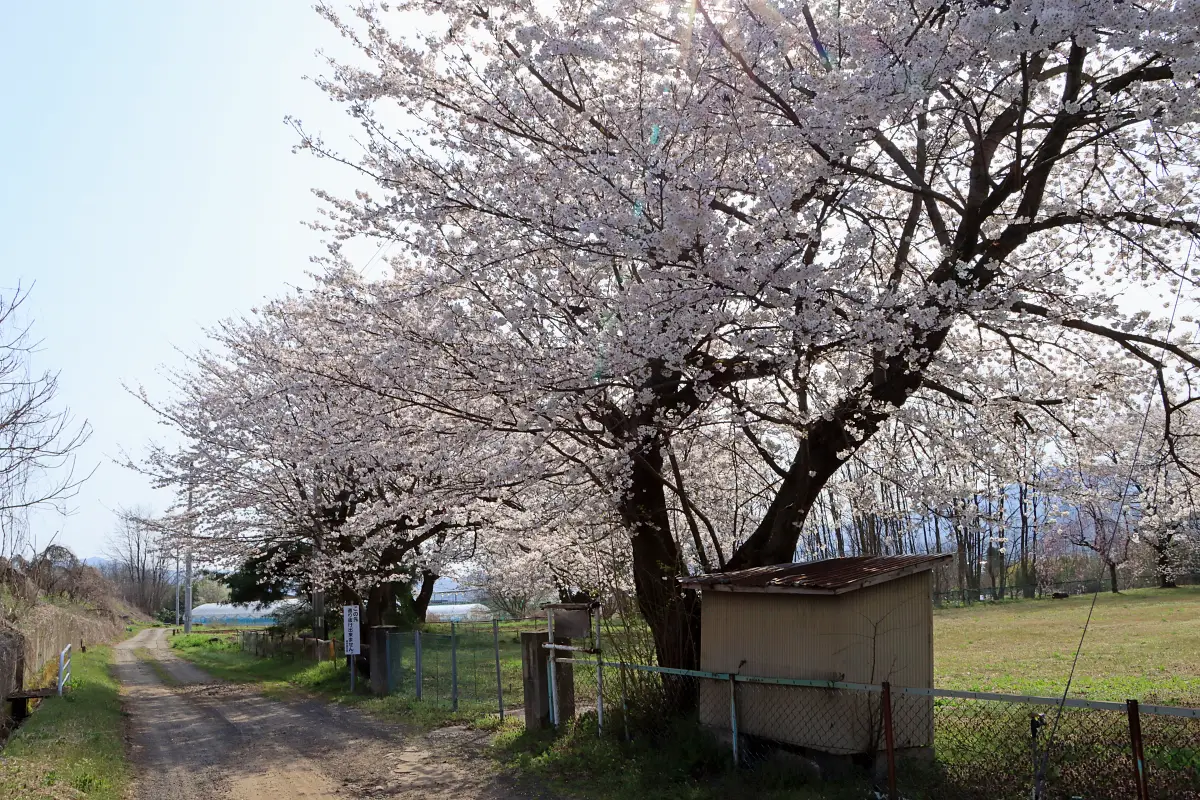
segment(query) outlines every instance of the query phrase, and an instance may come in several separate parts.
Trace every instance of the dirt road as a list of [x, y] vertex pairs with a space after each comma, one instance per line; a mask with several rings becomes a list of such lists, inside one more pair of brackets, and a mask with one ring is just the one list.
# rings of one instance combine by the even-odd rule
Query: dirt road
[[495, 800], [528, 796], [505, 784], [477, 754], [481, 735], [454, 728], [425, 736], [363, 716], [354, 710], [313, 701], [279, 701], [267, 699], [244, 687], [220, 683], [171, 652], [164, 629], [146, 629], [116, 647], [115, 671], [122, 684], [130, 720], [131, 753], [137, 774], [135, 797], [141, 800], [215, 800], [365, 798], [426, 798], [433, 800]]

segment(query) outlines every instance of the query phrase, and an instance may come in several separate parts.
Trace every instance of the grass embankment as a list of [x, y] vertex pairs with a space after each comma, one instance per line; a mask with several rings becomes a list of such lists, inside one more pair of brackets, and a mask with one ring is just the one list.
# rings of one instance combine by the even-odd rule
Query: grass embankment
[[[458, 711], [449, 707], [448, 677], [443, 674], [439, 692], [430, 691], [427, 678], [425, 699], [417, 701], [410, 689], [380, 698], [370, 695], [367, 680], [361, 677], [353, 694], [349, 687], [349, 672], [344, 659], [314, 663], [305, 659], [280, 656], [265, 658], [242, 652], [236, 634], [217, 635], [195, 633], [171, 637], [171, 646], [178, 655], [218, 678], [235, 683], [253, 683], [268, 696], [287, 697], [303, 694], [315, 695], [327, 700], [358, 707], [368, 712], [428, 729], [451, 724], [468, 724], [487, 729], [498, 727], [497, 706], [494, 700], [473, 700], [466, 692], [467, 672], [460, 672], [461, 697]], [[427, 675], [431, 668], [429, 648], [422, 648], [426, 654], [425, 669]], [[519, 653], [515, 672], [519, 679]], [[512, 697], [519, 703], [521, 696], [513, 693]]]
[[[1193, 705], [1200, 703], [1200, 588], [1130, 590], [1118, 595], [1100, 593], [1072, 684], [1071, 695], [1096, 700], [1123, 701], [1132, 697], [1146, 703]], [[935, 685], [940, 688], [1056, 697], [1062, 693], [1092, 599], [1090, 594], [1063, 600], [1042, 600], [992, 604], [935, 611]]]
[[0, 797], [22, 800], [37, 798], [76, 797], [80, 791], [89, 798], [117, 800], [123, 796], [131, 774], [124, 753], [123, 720], [117, 682], [110, 672], [111, 649], [107, 647], [96, 646], [73, 656], [69, 692], [62, 698], [55, 697], [45, 700], [9, 740], [0, 759]]

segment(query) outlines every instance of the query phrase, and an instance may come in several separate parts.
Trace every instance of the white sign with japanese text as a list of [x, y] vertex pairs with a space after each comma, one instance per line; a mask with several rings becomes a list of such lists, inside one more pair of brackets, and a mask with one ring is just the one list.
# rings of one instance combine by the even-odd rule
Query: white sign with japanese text
[[345, 655], [358, 655], [361, 649], [360, 634], [360, 607], [356, 605], [348, 605], [343, 607], [344, 649]]

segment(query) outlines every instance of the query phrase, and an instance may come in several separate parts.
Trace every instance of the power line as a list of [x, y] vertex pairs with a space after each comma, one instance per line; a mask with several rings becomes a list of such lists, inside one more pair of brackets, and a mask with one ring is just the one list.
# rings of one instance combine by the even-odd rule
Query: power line
[[[1048, 764], [1050, 752], [1069, 692], [1098, 598], [1102, 576], [1096, 580], [1096, 587], [1093, 596], [1064, 690], [1056, 711], [1054, 720], [1035, 779], [1035, 800], [1042, 797], [1042, 784]], [[1147, 427], [1152, 402], [1148, 397], [1139, 434], [1131, 460], [1126, 481], [1119, 498], [1114, 526], [1119, 525], [1127, 495], [1132, 482], [1134, 472]], [[1185, 259], [1183, 273], [1180, 279], [1164, 339], [1169, 342], [1181, 297], [1194, 244], [1192, 239]], [[1153, 392], [1153, 379], [1150, 394]]]
[[368, 261], [358, 270], [359, 275], [361, 276], [365, 275], [366, 270], [381, 256], [385, 249], [389, 249], [394, 242], [394, 240], [384, 240]]

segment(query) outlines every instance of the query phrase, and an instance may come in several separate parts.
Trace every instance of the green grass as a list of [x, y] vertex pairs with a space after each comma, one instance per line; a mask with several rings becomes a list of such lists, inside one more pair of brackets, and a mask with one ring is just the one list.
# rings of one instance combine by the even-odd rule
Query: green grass
[[[261, 658], [241, 651], [236, 635], [193, 634], [173, 636], [170, 644], [177, 654], [214, 676], [235, 683], [254, 683], [265, 695], [285, 698], [303, 694], [315, 695], [327, 700], [361, 708], [367, 712], [425, 729], [457, 724], [466, 724], [488, 729], [497, 727], [499, 723], [494, 700], [486, 702], [462, 698], [457, 711], [450, 709], [448, 692], [418, 702], [411, 693], [400, 692], [383, 697], [370, 696], [365, 681], [359, 680], [356, 693], [349, 691], [349, 672], [343, 659], [315, 663], [306, 660], [283, 657]], [[512, 695], [519, 701], [521, 695]]]
[[647, 800], [717, 800], [725, 798], [752, 798], [764, 800], [859, 800], [867, 795], [865, 782], [814, 783], [802, 772], [782, 761], [771, 761], [751, 770], [733, 770], [730, 749], [689, 721], [681, 721], [657, 734], [627, 742], [609, 736], [597, 737], [594, 714], [586, 714], [563, 735], [556, 737], [547, 732], [528, 733], [520, 725], [508, 724], [496, 737], [492, 749], [503, 765], [521, 776], [523, 780], [536, 782], [560, 794], [587, 800], [625, 800], [632, 797]]
[[117, 800], [122, 797], [130, 778], [130, 770], [125, 758], [123, 733], [124, 723], [117, 682], [109, 670], [111, 651], [109, 647], [96, 646], [73, 656], [70, 689], [67, 696], [48, 698], [14, 734], [5, 747], [0, 762], [0, 796], [13, 800], [77, 796], [72, 790], [99, 800]]
[[[1146, 703], [1194, 705], [1200, 702], [1200, 586], [1168, 590], [1152, 589], [1100, 594], [1071, 687], [1071, 696], [1097, 700], [1123, 701], [1132, 697]], [[934, 611], [935, 685], [939, 688], [1046, 696], [1061, 696], [1091, 603], [1091, 594], [1063, 600], [1037, 600]]]

